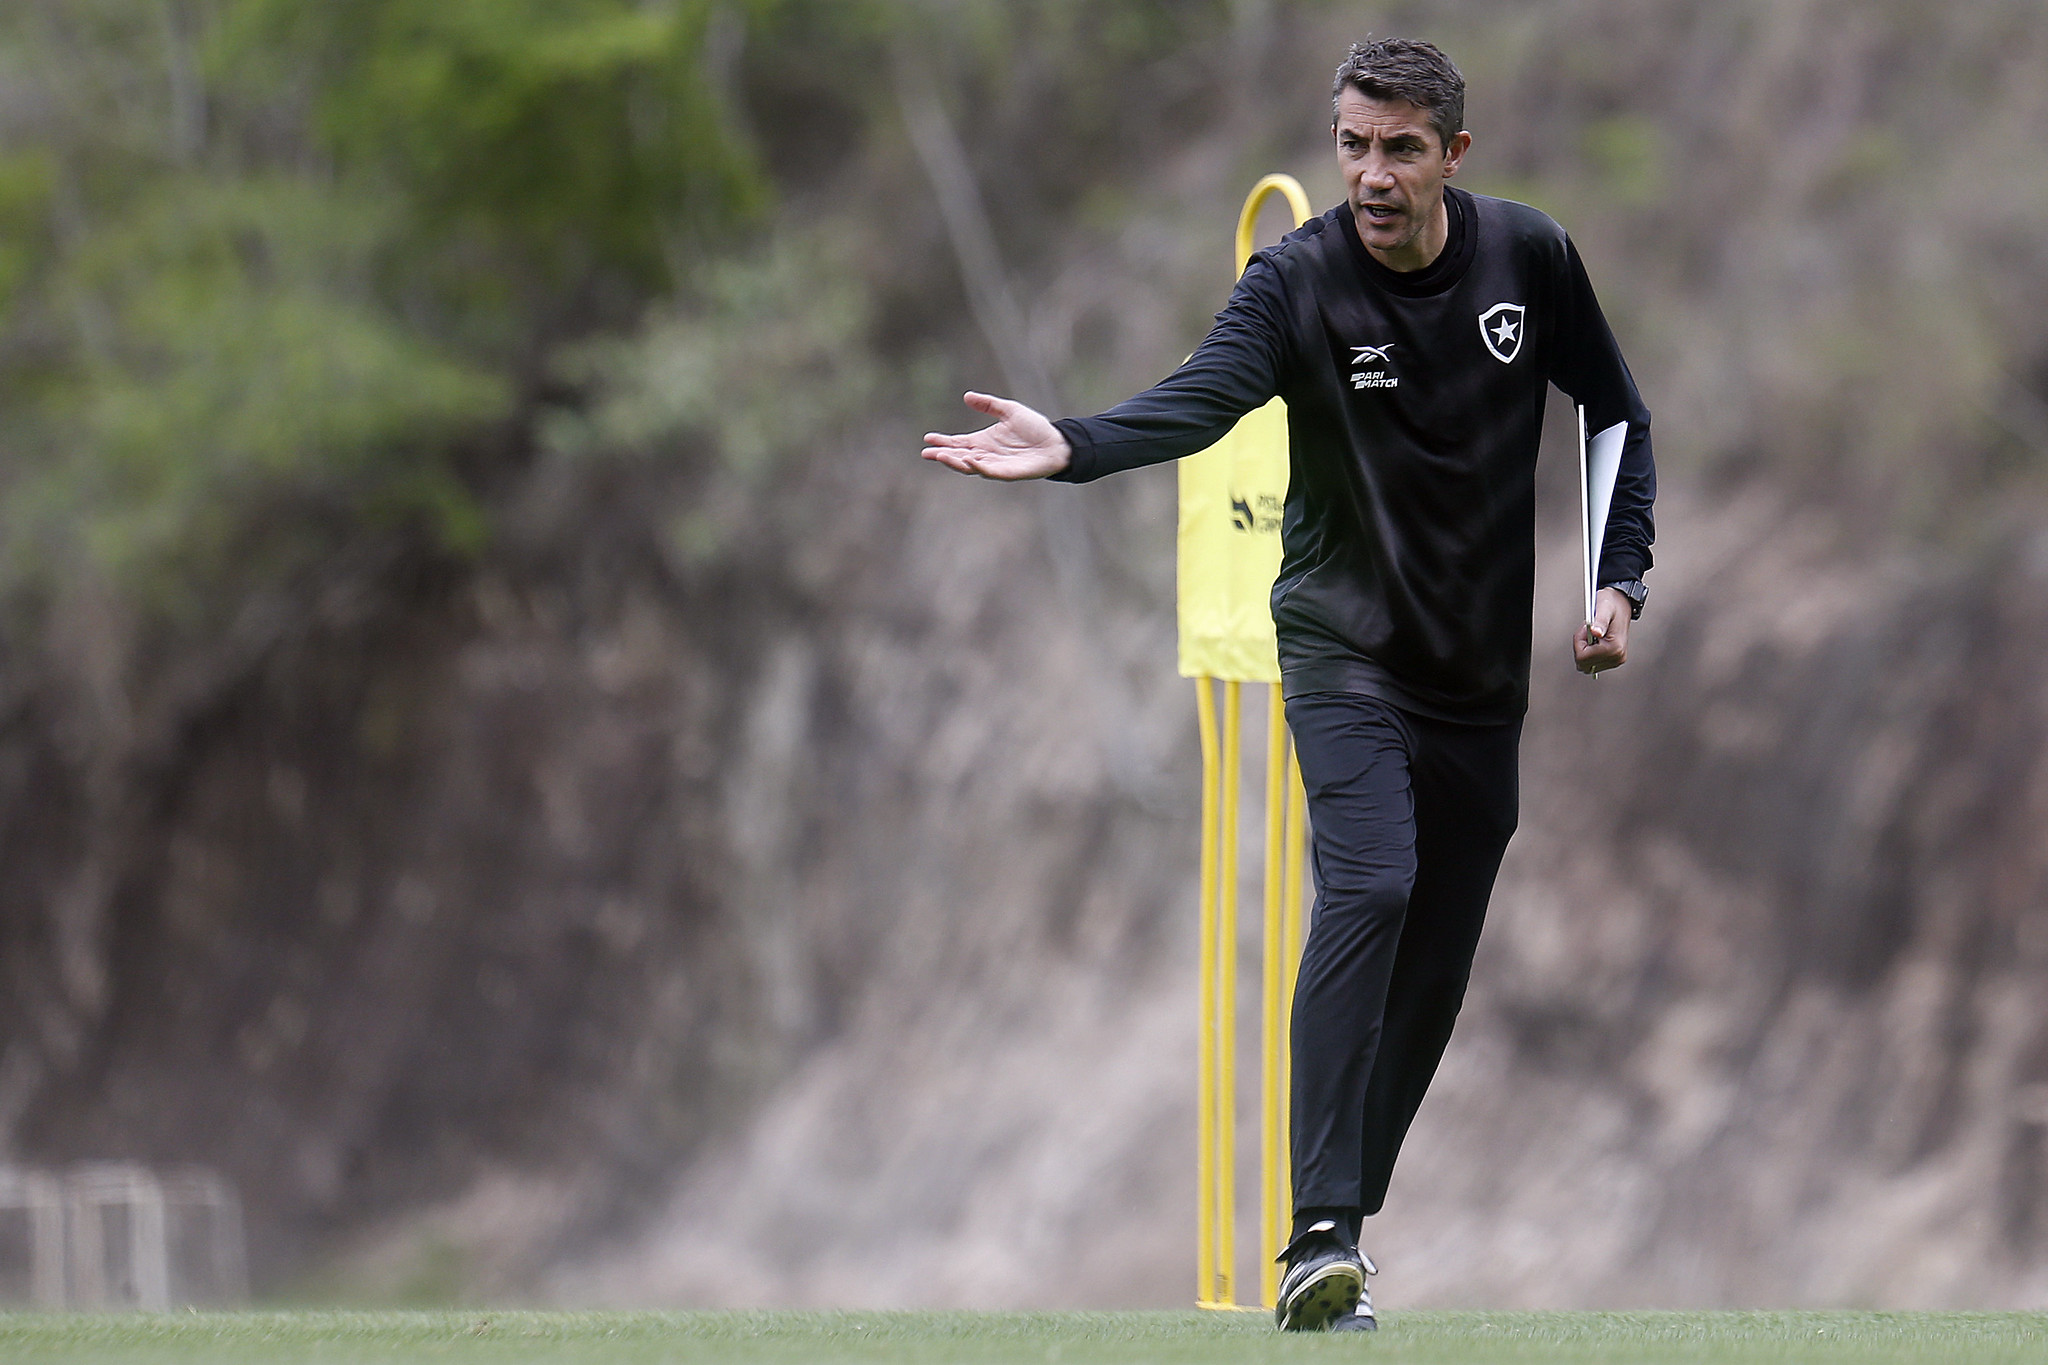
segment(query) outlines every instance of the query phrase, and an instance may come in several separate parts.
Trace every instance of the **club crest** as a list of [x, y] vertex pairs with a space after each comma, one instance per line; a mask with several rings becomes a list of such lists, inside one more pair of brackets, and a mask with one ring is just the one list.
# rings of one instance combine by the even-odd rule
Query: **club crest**
[[1525, 306], [1519, 303], [1500, 302], [1481, 314], [1478, 320], [1483, 341], [1488, 351], [1499, 361], [1509, 364], [1515, 360], [1522, 346], [1525, 329]]

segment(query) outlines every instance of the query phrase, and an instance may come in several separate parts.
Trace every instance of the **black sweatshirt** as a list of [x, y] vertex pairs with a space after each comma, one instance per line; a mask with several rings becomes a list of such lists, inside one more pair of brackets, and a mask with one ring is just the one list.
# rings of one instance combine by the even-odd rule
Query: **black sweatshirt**
[[1546, 215], [1526, 206], [1445, 187], [1452, 230], [1443, 253], [1422, 271], [1396, 273], [1369, 256], [1345, 203], [1253, 256], [1215, 326], [1193, 357], [1162, 383], [1098, 416], [1056, 422], [1074, 452], [1059, 480], [1078, 482], [1195, 453], [1222, 438], [1242, 415], [1278, 394], [1287, 404], [1292, 466], [1282, 528], [1283, 564], [1271, 595], [1285, 695], [1343, 691], [1375, 696], [1429, 717], [1476, 724], [1509, 722], [1526, 710], [1534, 572], [1534, 474], [1548, 382], [1585, 406], [1590, 433], [1626, 421], [1628, 430], [1599, 569], [1600, 584], [1639, 578], [1650, 568], [1654, 482], [1648, 416], [1568, 235]]

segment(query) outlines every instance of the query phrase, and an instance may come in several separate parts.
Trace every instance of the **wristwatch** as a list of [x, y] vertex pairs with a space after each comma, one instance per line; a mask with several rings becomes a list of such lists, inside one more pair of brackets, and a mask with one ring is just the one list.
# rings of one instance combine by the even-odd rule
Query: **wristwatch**
[[1630, 602], [1631, 620], [1639, 619], [1647, 597], [1647, 585], [1639, 579], [1631, 579], [1604, 584], [1603, 587], [1613, 588], [1621, 592]]

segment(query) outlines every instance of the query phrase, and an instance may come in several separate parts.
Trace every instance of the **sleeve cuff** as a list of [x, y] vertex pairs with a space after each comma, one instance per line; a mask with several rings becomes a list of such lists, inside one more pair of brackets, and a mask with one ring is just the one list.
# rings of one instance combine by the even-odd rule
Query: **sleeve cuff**
[[1071, 454], [1068, 466], [1060, 472], [1049, 477], [1052, 482], [1083, 483], [1097, 478], [1095, 449], [1081, 422], [1072, 418], [1056, 419], [1053, 425], [1068, 442]]
[[1596, 583], [1602, 587], [1616, 583], [1634, 580], [1643, 580], [1650, 566], [1647, 556], [1631, 550], [1623, 550], [1608, 553], [1602, 557]]

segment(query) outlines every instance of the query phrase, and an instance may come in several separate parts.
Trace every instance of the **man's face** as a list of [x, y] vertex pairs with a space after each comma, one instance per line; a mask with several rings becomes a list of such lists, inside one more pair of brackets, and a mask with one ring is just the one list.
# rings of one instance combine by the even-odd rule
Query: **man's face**
[[1470, 134], [1460, 131], [1445, 145], [1431, 126], [1426, 111], [1402, 99], [1374, 99], [1349, 85], [1339, 94], [1333, 131], [1339, 162], [1362, 241], [1384, 264], [1403, 270], [1422, 268], [1442, 249], [1445, 223], [1442, 218], [1443, 182], [1455, 173], [1470, 142]]

